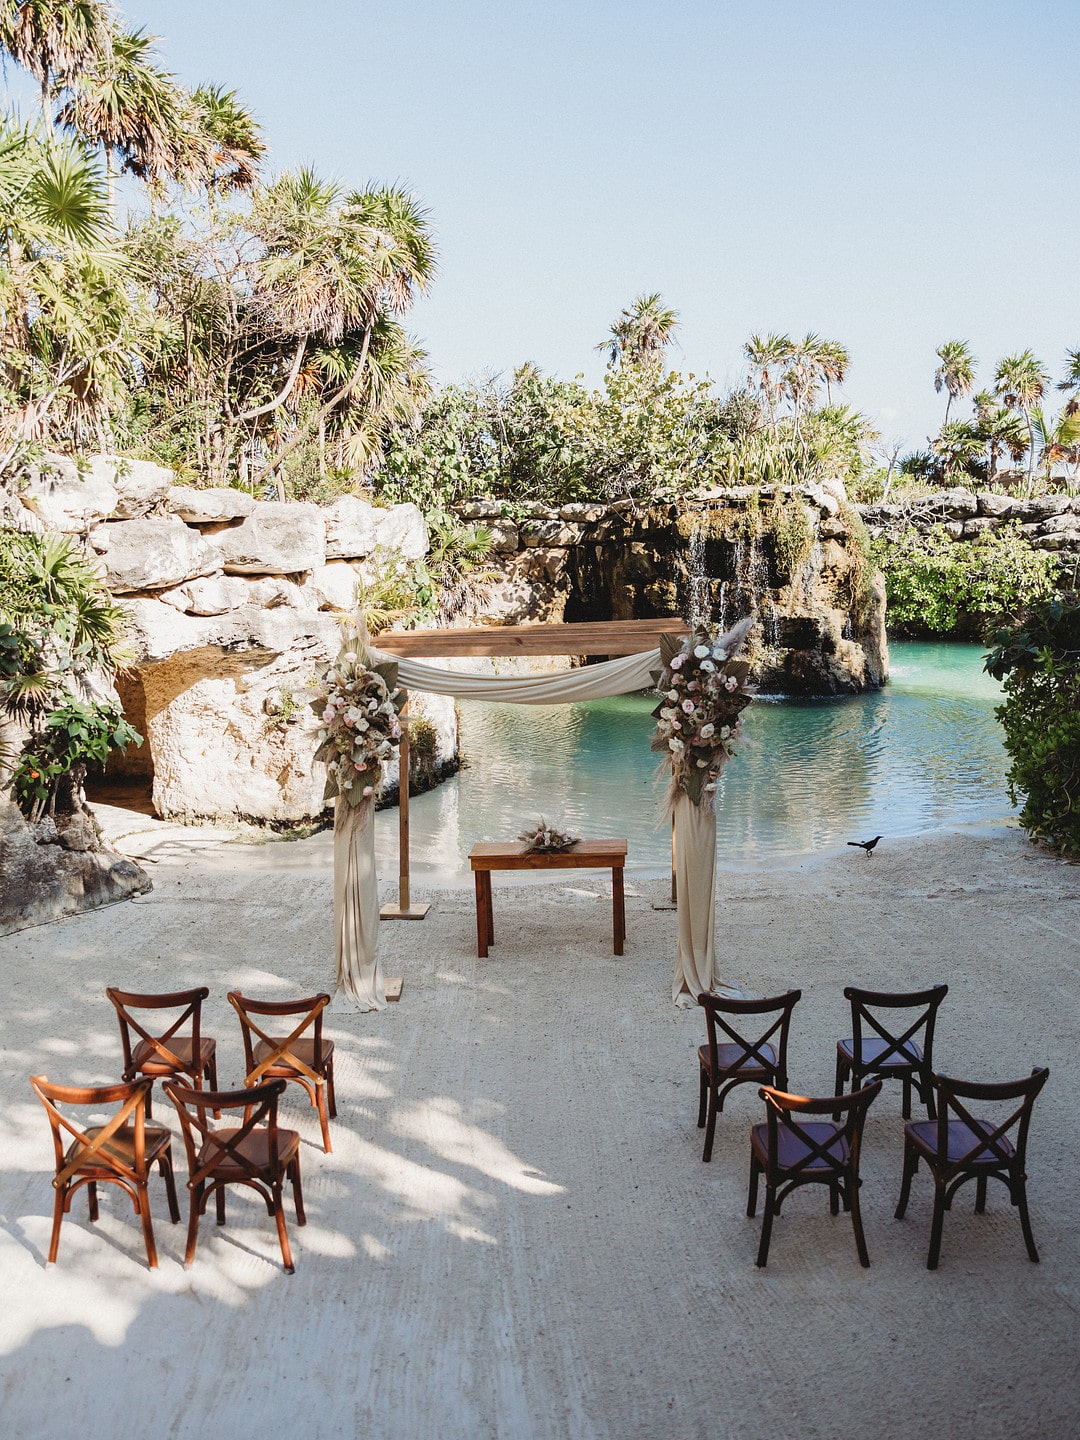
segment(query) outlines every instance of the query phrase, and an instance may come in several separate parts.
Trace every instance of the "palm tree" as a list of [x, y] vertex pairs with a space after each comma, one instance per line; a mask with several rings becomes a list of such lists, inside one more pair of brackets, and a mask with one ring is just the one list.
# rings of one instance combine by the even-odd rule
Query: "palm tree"
[[934, 376], [935, 392], [940, 393], [943, 388], [948, 392], [943, 428], [949, 424], [949, 416], [952, 402], [969, 394], [974, 386], [976, 362], [966, 341], [952, 340], [943, 343], [935, 352], [940, 362]]
[[107, 57], [111, 46], [114, 30], [111, 7], [102, 0], [0, 0], [0, 45], [39, 82], [42, 114], [48, 133], [53, 130], [52, 97], [57, 81], [66, 83], [81, 69]]
[[985, 441], [979, 429], [969, 422], [961, 421], [943, 425], [939, 434], [931, 443], [931, 451], [937, 459], [941, 475], [946, 481], [961, 477], [970, 477], [978, 473], [975, 467], [985, 448]]
[[793, 343], [787, 366], [781, 377], [782, 390], [792, 402], [794, 418], [794, 439], [800, 439], [802, 413], [812, 408], [824, 373], [820, 358], [821, 347], [830, 342], [824, 342], [815, 332], [809, 332], [799, 341]]
[[1015, 462], [1022, 458], [1029, 446], [1028, 435], [1022, 417], [998, 402], [990, 392], [983, 391], [978, 393], [974, 398], [976, 416], [975, 427], [987, 450], [987, 483], [993, 485], [997, 472], [998, 460], [1003, 451], [1007, 451]]
[[790, 336], [770, 333], [764, 336], [753, 334], [744, 347], [744, 352], [749, 362], [751, 375], [755, 388], [764, 400], [769, 412], [771, 429], [775, 435], [777, 419], [776, 408], [782, 389], [780, 377], [784, 367], [791, 358], [794, 350]]
[[638, 364], [662, 364], [664, 351], [672, 343], [679, 320], [678, 312], [664, 305], [660, 293], [641, 294], [622, 312], [610, 330], [609, 337], [595, 347], [598, 351], [607, 352], [609, 365]]
[[1047, 417], [1040, 407], [1032, 410], [1031, 421], [1035, 442], [1039, 451], [1039, 462], [1042, 467], [1047, 485], [1051, 483], [1054, 465], [1064, 464], [1068, 467], [1065, 485], [1071, 495], [1074, 491], [1080, 455], [1080, 412], [1066, 405], [1056, 418]]
[[816, 361], [820, 373], [826, 384], [828, 406], [832, 407], [831, 383], [842, 385], [846, 377], [847, 370], [850, 364], [850, 353], [840, 341], [820, 340], [817, 344], [813, 357]]
[[258, 179], [260, 164], [266, 150], [261, 130], [251, 111], [239, 100], [235, 91], [228, 91], [219, 86], [207, 85], [196, 88], [191, 95], [191, 129], [195, 142], [189, 163], [185, 165], [183, 156], [179, 168], [181, 179], [193, 178], [213, 193], [242, 192], [252, 191]]
[[1003, 358], [995, 372], [995, 391], [1010, 408], [1018, 411], [1023, 416], [1028, 432], [1028, 476], [1027, 493], [1030, 498], [1034, 483], [1035, 457], [1035, 437], [1031, 417], [1032, 412], [1042, 399], [1050, 380], [1049, 374], [1029, 348], [1023, 352]]
[[1066, 407], [1074, 411], [1078, 405], [1078, 395], [1080, 395], [1080, 350], [1066, 350], [1067, 370], [1064, 379], [1058, 384], [1057, 390], [1070, 393], [1070, 399]]

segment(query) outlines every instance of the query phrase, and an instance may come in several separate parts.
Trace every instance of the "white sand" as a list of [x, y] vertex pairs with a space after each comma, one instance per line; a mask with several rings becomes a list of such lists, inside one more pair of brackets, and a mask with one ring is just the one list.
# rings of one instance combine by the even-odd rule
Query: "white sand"
[[384, 965], [407, 981], [403, 1002], [380, 1015], [333, 1018], [340, 1103], [332, 1156], [321, 1154], [316, 1117], [293, 1091], [284, 1116], [302, 1131], [308, 1227], [291, 1227], [298, 1271], [284, 1276], [267, 1214], [236, 1195], [224, 1231], [204, 1220], [196, 1265], [182, 1269], [184, 1226], [170, 1226], [160, 1183], [152, 1188], [161, 1270], [147, 1270], [137, 1223], [119, 1192], [106, 1193], [94, 1228], [80, 1194], [63, 1232], [58, 1265], [44, 1268], [51, 1214], [51, 1154], [45, 1118], [25, 1083], [31, 1071], [76, 1084], [115, 1079], [121, 1052], [105, 984], [152, 990], [206, 982], [223, 1083], [240, 1078], [241, 1049], [227, 987], [271, 995], [314, 992], [329, 982], [329, 874], [156, 866], [152, 896], [0, 941], [5, 996], [0, 1119], [0, 1431], [6, 1439], [297, 1435], [412, 1440], [671, 1437], [826, 1440], [848, 1437], [1064, 1437], [1080, 1433], [1076, 1084], [1080, 871], [1035, 852], [1016, 831], [992, 829], [842, 853], [799, 868], [722, 876], [719, 934], [727, 978], [758, 992], [803, 987], [793, 1029], [792, 1084], [807, 1091], [831, 1090], [835, 1038], [848, 1032], [842, 985], [852, 982], [902, 989], [948, 980], [936, 1049], [940, 1069], [968, 1077], [1012, 1079], [1045, 1062], [1052, 1076], [1036, 1108], [1029, 1163], [1032, 1220], [1043, 1263], [1032, 1265], [1002, 1188], [992, 1188], [986, 1215], [975, 1217], [970, 1189], [947, 1217], [941, 1269], [925, 1270], [932, 1184], [922, 1171], [905, 1222], [893, 1221], [902, 1150], [899, 1087], [886, 1087], [869, 1118], [862, 1197], [872, 1268], [860, 1270], [847, 1217], [830, 1218], [823, 1190], [797, 1192], [776, 1224], [768, 1270], [753, 1266], [760, 1222], [745, 1217], [749, 1125], [761, 1109], [752, 1086], [737, 1091], [719, 1124], [713, 1164], [701, 1164], [694, 1046], [704, 1036], [700, 1013], [676, 1011], [668, 998], [674, 917], [649, 908], [664, 886], [650, 881], [628, 899], [629, 954], [610, 955], [610, 910], [597, 875], [528, 890], [496, 886], [496, 945], [487, 961], [476, 960], [471, 894], [440, 892], [426, 922], [384, 926]]

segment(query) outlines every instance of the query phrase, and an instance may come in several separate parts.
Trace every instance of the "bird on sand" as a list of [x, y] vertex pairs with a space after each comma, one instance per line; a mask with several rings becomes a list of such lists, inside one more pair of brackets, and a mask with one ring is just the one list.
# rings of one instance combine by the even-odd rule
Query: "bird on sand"
[[850, 841], [846, 843], [850, 846], [864, 849], [868, 855], [871, 855], [881, 838], [883, 838], [880, 834], [867, 841]]

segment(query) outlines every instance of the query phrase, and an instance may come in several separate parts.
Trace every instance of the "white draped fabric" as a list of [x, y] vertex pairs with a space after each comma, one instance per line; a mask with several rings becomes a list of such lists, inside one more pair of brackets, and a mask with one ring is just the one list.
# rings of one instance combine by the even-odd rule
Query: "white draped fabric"
[[377, 961], [379, 907], [374, 845], [374, 804], [370, 799], [352, 807], [342, 796], [335, 801], [334, 836], [334, 922], [336, 942], [337, 988], [332, 1009], [359, 1011], [380, 1010], [386, 1006], [385, 989]]
[[366, 649], [374, 662], [397, 662], [398, 682], [403, 688], [465, 699], [505, 703], [548, 705], [611, 697], [649, 688], [652, 684], [651, 673], [661, 669], [660, 650], [656, 649], [587, 666], [553, 673], [515, 677], [501, 677], [453, 671], [419, 660], [398, 657], [381, 652], [369, 644]]
[[[611, 697], [649, 688], [661, 664], [659, 649], [557, 673], [505, 678], [451, 670], [419, 660], [388, 655], [369, 644], [365, 647], [373, 663], [395, 662], [401, 688], [461, 698], [506, 703], [548, 705]], [[335, 817], [335, 923], [337, 938], [339, 996], [349, 1008], [380, 1009], [386, 1002], [376, 959], [379, 912], [374, 856], [373, 805], [364, 804], [355, 809], [338, 800]], [[673, 993], [676, 1003], [694, 1003], [699, 993], [714, 989], [714, 923], [716, 851], [716, 819], [711, 807], [696, 806], [682, 793], [675, 804], [678, 943]], [[748, 619], [719, 641], [740, 643], [750, 623]]]

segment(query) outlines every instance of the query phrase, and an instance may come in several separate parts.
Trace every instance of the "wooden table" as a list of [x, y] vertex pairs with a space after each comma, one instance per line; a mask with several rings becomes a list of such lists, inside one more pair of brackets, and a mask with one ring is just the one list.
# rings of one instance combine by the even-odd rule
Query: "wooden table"
[[529, 851], [524, 842], [484, 842], [475, 844], [468, 855], [475, 879], [477, 934], [477, 954], [482, 958], [488, 955], [488, 946], [494, 942], [491, 876], [494, 870], [511, 871], [561, 869], [612, 869], [613, 954], [623, 955], [625, 942], [625, 910], [623, 876], [628, 842], [624, 839], [578, 841], [568, 850], [556, 853]]

